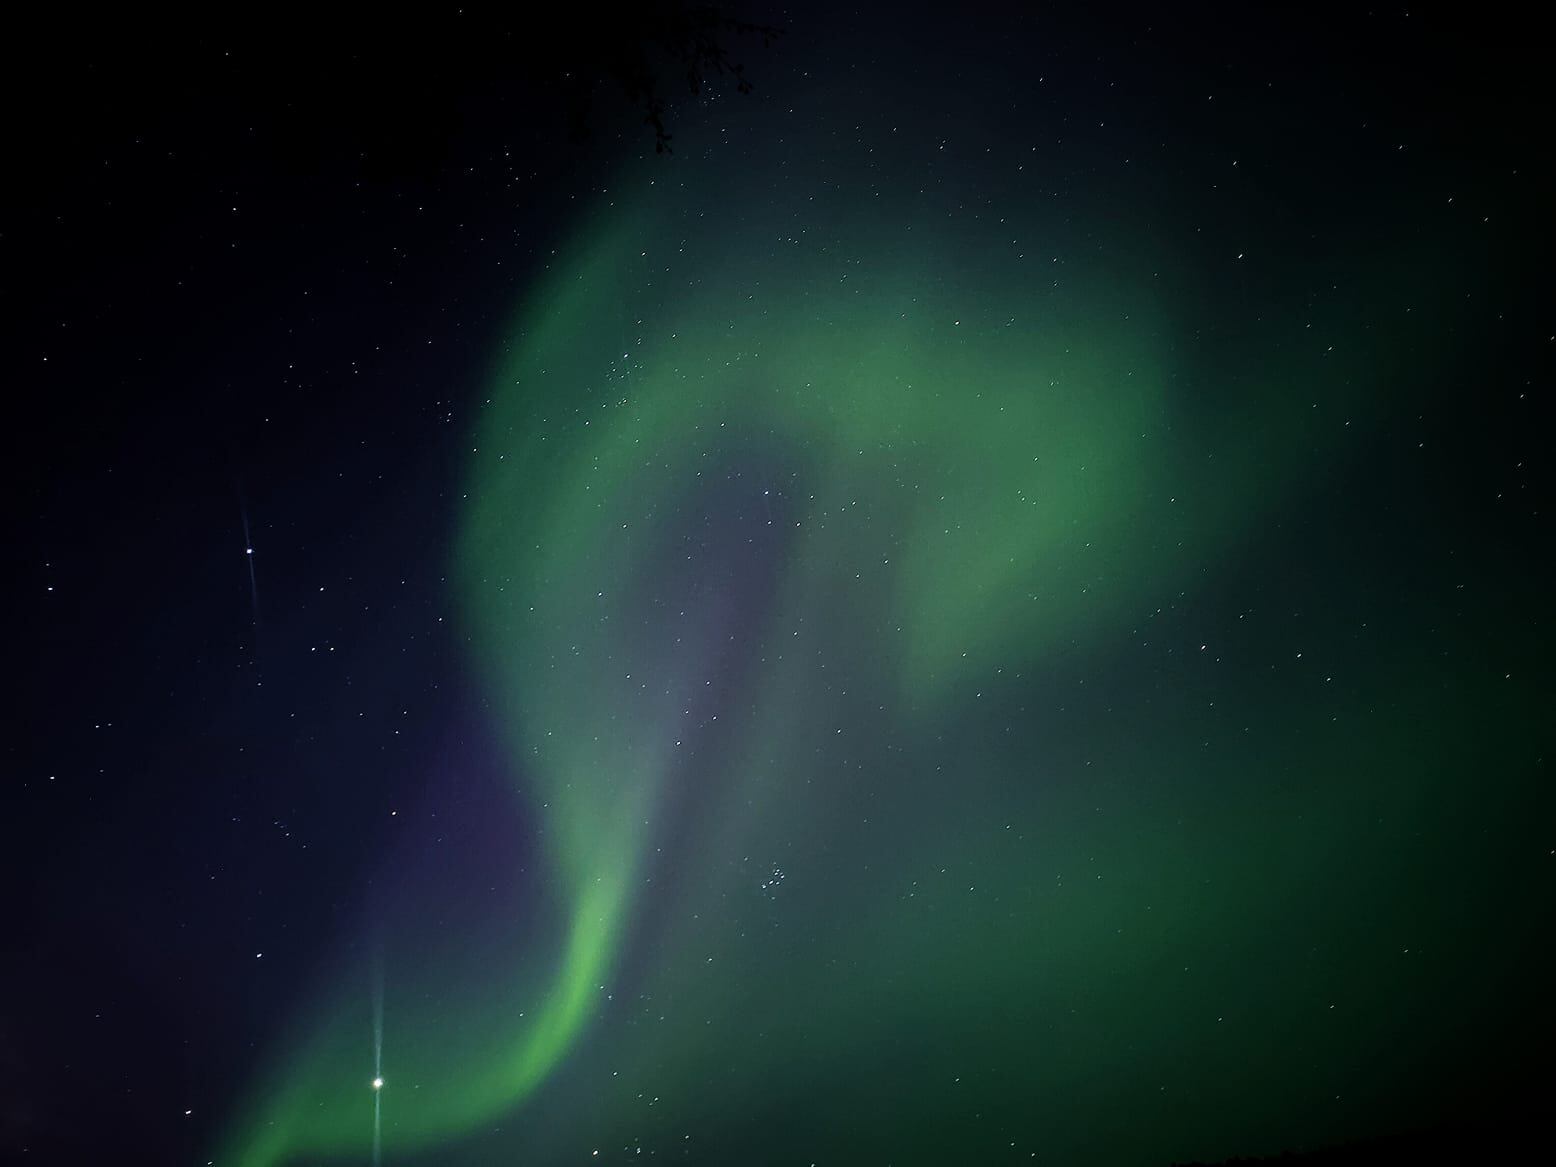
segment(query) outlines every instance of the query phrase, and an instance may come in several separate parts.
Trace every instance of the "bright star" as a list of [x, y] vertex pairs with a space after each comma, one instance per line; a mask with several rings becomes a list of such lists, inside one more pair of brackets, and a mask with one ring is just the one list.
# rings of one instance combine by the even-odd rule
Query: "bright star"
[[380, 1077], [375, 1077], [372, 1081], [371, 1085], [374, 1090], [380, 1090], [384, 1084], [384, 1080]]

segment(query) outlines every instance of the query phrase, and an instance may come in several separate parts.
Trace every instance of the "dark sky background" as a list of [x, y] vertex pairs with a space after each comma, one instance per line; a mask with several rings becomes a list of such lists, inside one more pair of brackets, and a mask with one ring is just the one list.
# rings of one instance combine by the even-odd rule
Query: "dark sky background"
[[[1442, 15], [1395, 8], [859, 8], [751, 6], [728, 14], [784, 33], [716, 32], [754, 89], [714, 71], [690, 94], [677, 9], [597, 9], [543, 18], [451, 11], [337, 26], [302, 16], [61, 19], [7, 37], [0, 226], [9, 692], [0, 810], [7, 902], [0, 978], [0, 1160], [43, 1164], [348, 1162], [1157, 1163], [1312, 1150], [1458, 1123], [1507, 1131], [1548, 1106], [1556, 804], [1550, 792], [1551, 107], [1535, 31], [1510, 5]], [[657, 80], [673, 151], [661, 153], [632, 81], [641, 62]], [[663, 703], [615, 683], [642, 660]], [[1018, 444], [1052, 441], [1035, 484]], [[639, 542], [614, 544], [616, 507]]]

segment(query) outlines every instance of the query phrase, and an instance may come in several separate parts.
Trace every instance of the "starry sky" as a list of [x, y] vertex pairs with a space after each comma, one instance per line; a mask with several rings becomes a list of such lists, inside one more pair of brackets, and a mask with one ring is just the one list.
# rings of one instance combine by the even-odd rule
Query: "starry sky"
[[1556, 959], [1550, 568], [1553, 179], [1533, 35], [1511, 15], [1310, 8], [1283, 16], [1234, 10], [748, 6], [710, 29], [727, 57], [690, 91], [675, 7], [536, 19], [449, 11], [397, 27], [40, 26], [6, 88], [19, 179], [0, 197], [0, 292], [8, 342], [5, 513], [11, 661], [4, 771], [6, 939], [0, 970], [0, 1159], [27, 1163], [298, 1164], [1162, 1164], [1317, 1151], [1375, 1139], [1509, 1131], [1547, 1105]]

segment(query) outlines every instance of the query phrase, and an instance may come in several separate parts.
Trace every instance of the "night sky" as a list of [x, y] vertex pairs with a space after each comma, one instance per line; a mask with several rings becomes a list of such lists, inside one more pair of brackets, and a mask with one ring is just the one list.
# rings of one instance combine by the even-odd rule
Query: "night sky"
[[362, 27], [270, 13], [196, 20], [62, 18], [8, 37], [0, 224], [7, 687], [0, 824], [6, 893], [0, 983], [0, 1161], [37, 1164], [416, 1164], [1153, 1165], [1544, 1128], [1556, 1018], [1551, 399], [1556, 309], [1551, 103], [1535, 31], [1492, 5], [1443, 16], [1401, 8], [899, 7], [752, 4], [710, 22], [651, 4], [531, 17], [446, 10]]

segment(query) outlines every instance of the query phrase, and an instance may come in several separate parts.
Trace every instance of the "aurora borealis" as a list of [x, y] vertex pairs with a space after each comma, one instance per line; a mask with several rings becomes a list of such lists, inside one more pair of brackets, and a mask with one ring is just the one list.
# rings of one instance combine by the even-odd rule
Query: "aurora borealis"
[[[433, 404], [418, 402], [357, 495], [331, 502], [330, 461], [254, 455], [258, 516], [236, 618], [254, 602], [245, 688], [191, 740], [246, 742], [323, 821], [315, 853], [371, 817], [358, 858], [272, 869], [308, 947], [272, 928], [241, 967], [291, 959], [240, 1059], [191, 1161], [228, 1165], [675, 1162], [1146, 1164], [1307, 1150], [1496, 1114], [1534, 1090], [1550, 1031], [1552, 823], [1545, 447], [1549, 278], [1527, 236], [1548, 170], [1496, 176], [1426, 113], [1410, 154], [1385, 100], [1359, 115], [1319, 69], [1266, 59], [1233, 75], [1191, 29], [1115, 40], [1111, 29], [1061, 21], [993, 46], [977, 28], [794, 13], [769, 87], [685, 104], [668, 159], [629, 136], [540, 228], [524, 279], [471, 291], [467, 333]], [[375, 364], [381, 386], [439, 383], [438, 351]], [[350, 718], [391, 736], [421, 718], [414, 745], [365, 749]], [[286, 833], [295, 816], [248, 792], [242, 814]]]

